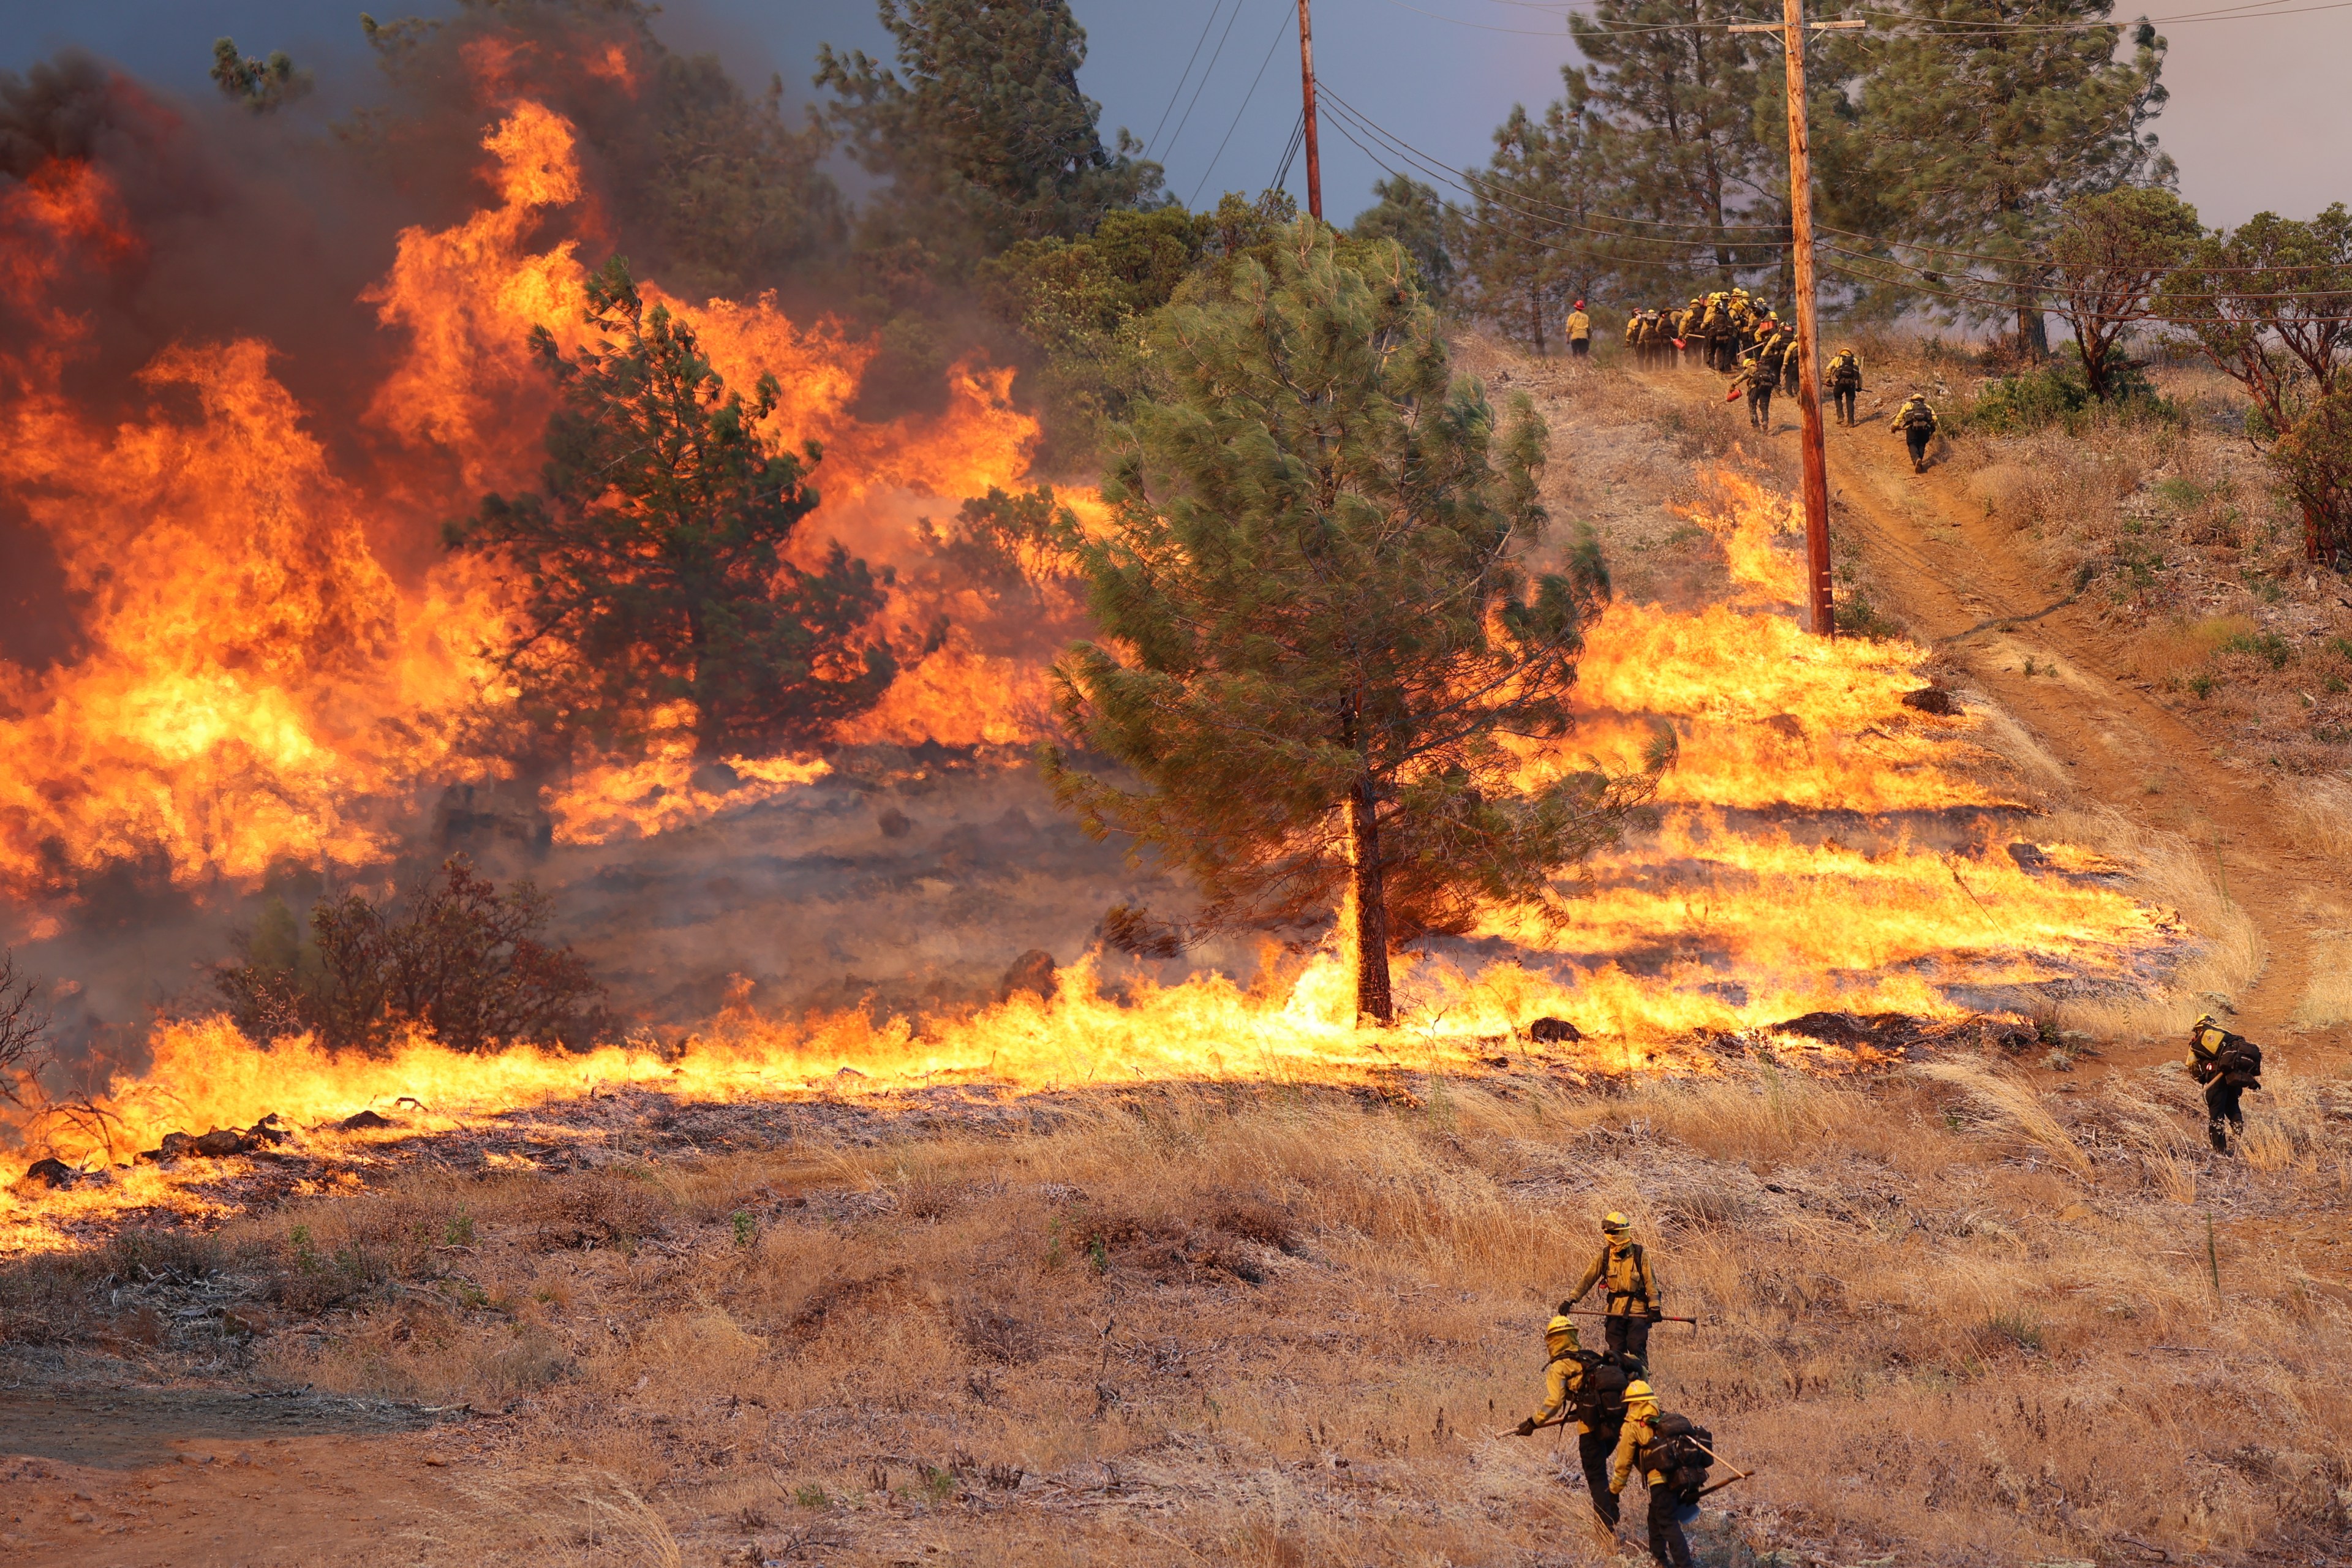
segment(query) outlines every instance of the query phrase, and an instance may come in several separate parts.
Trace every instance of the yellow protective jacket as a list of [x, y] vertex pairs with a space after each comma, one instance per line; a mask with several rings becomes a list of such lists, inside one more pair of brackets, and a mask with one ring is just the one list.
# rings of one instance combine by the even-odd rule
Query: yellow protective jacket
[[[1538, 1427], [1561, 1413], [1580, 1388], [1585, 1368], [1572, 1352], [1558, 1355], [1548, 1363], [1545, 1403], [1529, 1417]], [[1575, 1424], [1580, 1433], [1589, 1433], [1592, 1429], [1588, 1422], [1579, 1418]]]
[[[1634, 1467], [1636, 1455], [1654, 1437], [1654, 1416], [1634, 1416], [1630, 1414], [1622, 1429], [1619, 1440], [1611, 1460], [1610, 1483], [1612, 1493], [1622, 1493]], [[1644, 1473], [1645, 1483], [1662, 1483], [1665, 1479], [1662, 1472], [1649, 1470]]]
[[1858, 357], [1849, 351], [1834, 356], [1826, 366], [1825, 379], [1831, 390], [1861, 390], [1864, 385], [1862, 369]]
[[1591, 323], [1589, 314], [1581, 310], [1572, 310], [1566, 319], [1566, 331], [1568, 338], [1571, 341], [1589, 339], [1591, 331]]
[[1605, 1280], [1608, 1298], [1607, 1312], [1613, 1315], [1634, 1316], [1663, 1310], [1663, 1292], [1642, 1244], [1630, 1243], [1621, 1256], [1606, 1244], [1568, 1296], [1571, 1301], [1581, 1298], [1596, 1284]]
[[1899, 408], [1890, 427], [1892, 432], [1901, 434], [1916, 422], [1915, 412], [1925, 415], [1924, 428], [1933, 434], [1937, 423], [1935, 411], [1923, 396], [1909, 398]]

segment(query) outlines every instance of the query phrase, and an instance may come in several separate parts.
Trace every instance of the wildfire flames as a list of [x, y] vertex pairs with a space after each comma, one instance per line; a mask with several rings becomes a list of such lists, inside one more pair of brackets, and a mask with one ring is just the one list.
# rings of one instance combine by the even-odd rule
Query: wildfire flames
[[[257, 878], [280, 862], [362, 866], [386, 859], [421, 791], [481, 777], [487, 766], [461, 745], [512, 699], [481, 652], [501, 628], [499, 602], [477, 565], [446, 559], [405, 587], [381, 563], [376, 541], [468, 508], [481, 489], [530, 482], [547, 405], [545, 377], [525, 349], [532, 326], [578, 335], [585, 272], [574, 238], [533, 251], [530, 237], [583, 199], [572, 130], [560, 115], [520, 102], [482, 139], [496, 202], [452, 228], [403, 232], [392, 270], [366, 298], [404, 350], [369, 403], [368, 421], [396, 442], [447, 458], [460, 483], [448, 495], [371, 495], [340, 474], [258, 341], [174, 345], [140, 373], [155, 405], [144, 417], [102, 427], [58, 389], [89, 322], [62, 310], [46, 315], [47, 336], [0, 359], [11, 393], [0, 484], [58, 545], [87, 650], [37, 676], [11, 668], [0, 733], [0, 879], [22, 893], [61, 891], [110, 865], [158, 862], [180, 884]], [[849, 411], [875, 349], [825, 322], [803, 329], [770, 301], [693, 305], [648, 288], [647, 296], [691, 322], [730, 385], [774, 374], [786, 395], [770, 419], [773, 437], [824, 445], [814, 530], [886, 563], [909, 546], [915, 515], [1024, 479], [1038, 429], [1009, 402], [1010, 373], [971, 363], [954, 370], [943, 415], [872, 425]], [[1034, 737], [1043, 679], [950, 641], [845, 738], [998, 743]], [[0, 268], [32, 299], [64, 273], [135, 254], [102, 173], [56, 163], [7, 195]], [[560, 835], [581, 841], [662, 829], [719, 803], [688, 788], [686, 750], [656, 751], [583, 769], [546, 803]], [[734, 805], [810, 778], [814, 763], [737, 758]]]
[[[87, 1168], [121, 1161], [171, 1130], [243, 1125], [269, 1111], [303, 1129], [402, 1100], [410, 1130], [632, 1081], [699, 1097], [892, 1093], [944, 1083], [1041, 1088], [1201, 1078], [1368, 1080], [1402, 1067], [1487, 1071], [1501, 1041], [1545, 1014], [1572, 1019], [1585, 1037], [1548, 1052], [1560, 1070], [1707, 1069], [1695, 1034], [1744, 1032], [1761, 1047], [1823, 1051], [1769, 1026], [1816, 1009], [1960, 1019], [1998, 986], [2138, 977], [2177, 940], [2164, 918], [2119, 891], [2116, 868], [2068, 845], [2011, 845], [1975, 719], [1906, 708], [1926, 654], [1915, 647], [1809, 637], [1781, 608], [1800, 596], [1788, 502], [1731, 475], [1695, 517], [1723, 542], [1738, 595], [1696, 613], [1619, 604], [1591, 630], [1571, 741], [1525, 753], [1528, 781], [1568, 767], [1626, 766], [1662, 721], [1680, 742], [1656, 828], [1596, 862], [1565, 926], [1496, 916], [1473, 940], [1402, 961], [1403, 1028], [1358, 1032], [1343, 938], [1241, 984], [1223, 975], [1128, 983], [1113, 1001], [1090, 959], [1063, 972], [1058, 993], [918, 1024], [848, 1014], [792, 1022], [730, 1009], [677, 1051], [463, 1057], [423, 1039], [368, 1060], [245, 1040], [220, 1019], [159, 1027], [145, 1068], [116, 1075], [77, 1111], [19, 1124], [19, 1139]], [[401, 350], [365, 405], [370, 430], [452, 483], [425, 495], [347, 478], [256, 341], [175, 345], [140, 373], [152, 406], [108, 426], [58, 390], [90, 327], [63, 308], [41, 314], [42, 335], [5, 352], [0, 486], [55, 542], [80, 615], [82, 647], [45, 671], [9, 666], [0, 723], [0, 879], [20, 899], [70, 897], [82, 878], [129, 861], [189, 886], [257, 879], [280, 863], [360, 868], [388, 859], [427, 791], [497, 771], [467, 743], [512, 700], [482, 651], [501, 626], [494, 585], [461, 559], [401, 576], [381, 552], [419, 518], [456, 514], [484, 489], [529, 482], [547, 394], [523, 347], [531, 326], [577, 331], [584, 275], [580, 237], [538, 238], [585, 203], [572, 126], [539, 103], [511, 102], [481, 139], [492, 202], [456, 226], [403, 232], [391, 269], [365, 300]], [[1009, 372], [962, 364], [940, 416], [869, 424], [852, 412], [873, 348], [829, 322], [794, 323], [773, 302], [691, 304], [647, 290], [691, 322], [731, 385], [772, 372], [786, 392], [772, 434], [824, 445], [815, 531], [886, 563], [914, 552], [916, 515], [1025, 478], [1038, 430], [1009, 400]], [[704, 782], [681, 714], [675, 742], [580, 769], [545, 801], [559, 838], [582, 845], [657, 833], [821, 778], [822, 759], [734, 758], [722, 785]], [[954, 639], [913, 667], [841, 740], [1012, 745], [1046, 732], [1045, 659]], [[58, 162], [0, 204], [0, 271], [36, 304], [69, 270], [113, 266], [139, 247], [100, 172]], [[167, 1174], [143, 1165], [104, 1189], [15, 1204], [20, 1244], [83, 1209], [161, 1201]]]

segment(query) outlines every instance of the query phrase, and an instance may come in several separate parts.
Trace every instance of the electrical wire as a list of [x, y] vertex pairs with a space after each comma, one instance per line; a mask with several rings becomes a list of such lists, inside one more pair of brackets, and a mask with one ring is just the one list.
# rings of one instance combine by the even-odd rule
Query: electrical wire
[[1284, 189], [1295, 159], [1303, 145], [1305, 124], [1305, 110], [1303, 105], [1294, 120], [1294, 125], [1275, 177], [1265, 188], [1269, 190]]
[[1181, 134], [1213, 70], [1243, 7], [1244, 0], [1235, 0], [1234, 8], [1227, 22], [1226, 26], [1195, 89], [1175, 131], [1171, 136], [1168, 142], [1160, 151], [1160, 160], [1163, 163]]
[[1190, 77], [1193, 66], [1199, 58], [1200, 52], [1223, 5], [1225, 0], [1214, 0], [1199, 37], [1159, 121], [1146, 142], [1147, 149], [1156, 144], [1160, 131], [1165, 127], [1168, 118]]
[[1260, 68], [1217, 151], [1187, 205], [1196, 205], [1202, 190], [1205, 188], [1260, 84], [1275, 53], [1296, 22], [1296, 15], [1286, 6], [1283, 24], [1271, 42]]
[[1591, 215], [1533, 197], [1519, 198], [1577, 221], [1564, 221], [1518, 205], [1494, 191], [1479, 188], [1480, 184], [1500, 184], [1442, 163], [1379, 127], [1319, 79], [1318, 93], [1367, 134], [1390, 146], [1394, 155], [1477, 201], [1496, 205], [1530, 222], [1633, 244], [1707, 250], [1733, 247], [1752, 250], [1787, 250], [1792, 241], [1743, 237], [1743, 231], [1786, 234], [1787, 225], [1726, 225], [1717, 229], [1708, 226], [1675, 224], [1671, 226], [1704, 228], [1709, 232], [1691, 238], [1641, 234], [1595, 226], [1585, 221]]

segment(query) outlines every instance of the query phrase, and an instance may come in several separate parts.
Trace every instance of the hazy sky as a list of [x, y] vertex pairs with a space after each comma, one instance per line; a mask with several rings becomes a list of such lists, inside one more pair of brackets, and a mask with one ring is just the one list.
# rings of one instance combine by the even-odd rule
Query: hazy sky
[[[2328, 0], [2277, 0], [2302, 14], [2198, 23], [2161, 21], [2203, 9], [2187, 0], [2161, 0], [2152, 9], [2172, 47], [2165, 73], [2173, 99], [2158, 129], [2181, 167], [2181, 190], [2210, 223], [2234, 223], [2264, 207], [2299, 217], [2352, 194], [2343, 172], [2352, 142], [2352, 95], [2343, 78], [2352, 49], [2352, 6], [2326, 8]], [[1104, 105], [1106, 130], [1124, 125], [1152, 142], [1179, 198], [1260, 187], [1273, 176], [1298, 102], [1295, 0], [1223, 0], [1181, 98], [1175, 83], [1210, 17], [1213, 0], [1075, 0], [1091, 45], [1082, 85]], [[1492, 132], [1515, 100], [1538, 108], [1558, 94], [1558, 68], [1572, 55], [1559, 8], [1516, 0], [1314, 0], [1318, 69], [1326, 85], [1402, 140], [1453, 167], [1485, 162]], [[283, 47], [320, 69], [331, 95], [366, 88], [364, 57], [352, 0], [0, 0], [0, 67], [18, 68], [64, 45], [79, 44], [182, 91], [205, 92], [211, 39], [227, 32], [250, 54]], [[867, 0], [676, 0], [657, 26], [675, 45], [718, 50], [748, 84], [781, 70], [790, 94], [806, 100], [812, 58], [821, 40], [879, 51], [887, 43]], [[1343, 222], [1364, 205], [1381, 169], [1327, 117], [1323, 133], [1327, 215]], [[448, 12], [446, 0], [377, 0], [383, 16]], [[1303, 193], [1303, 172], [1294, 167], [1288, 184]]]

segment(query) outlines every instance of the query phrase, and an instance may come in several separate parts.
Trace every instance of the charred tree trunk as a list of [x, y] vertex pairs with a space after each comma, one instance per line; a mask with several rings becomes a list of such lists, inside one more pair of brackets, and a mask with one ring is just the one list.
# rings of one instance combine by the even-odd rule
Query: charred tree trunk
[[1388, 932], [1374, 784], [1368, 775], [1360, 778], [1349, 795], [1353, 888], [1357, 915], [1357, 984], [1359, 1018], [1370, 1017], [1384, 1027], [1393, 1024], [1395, 1011], [1391, 980]]

